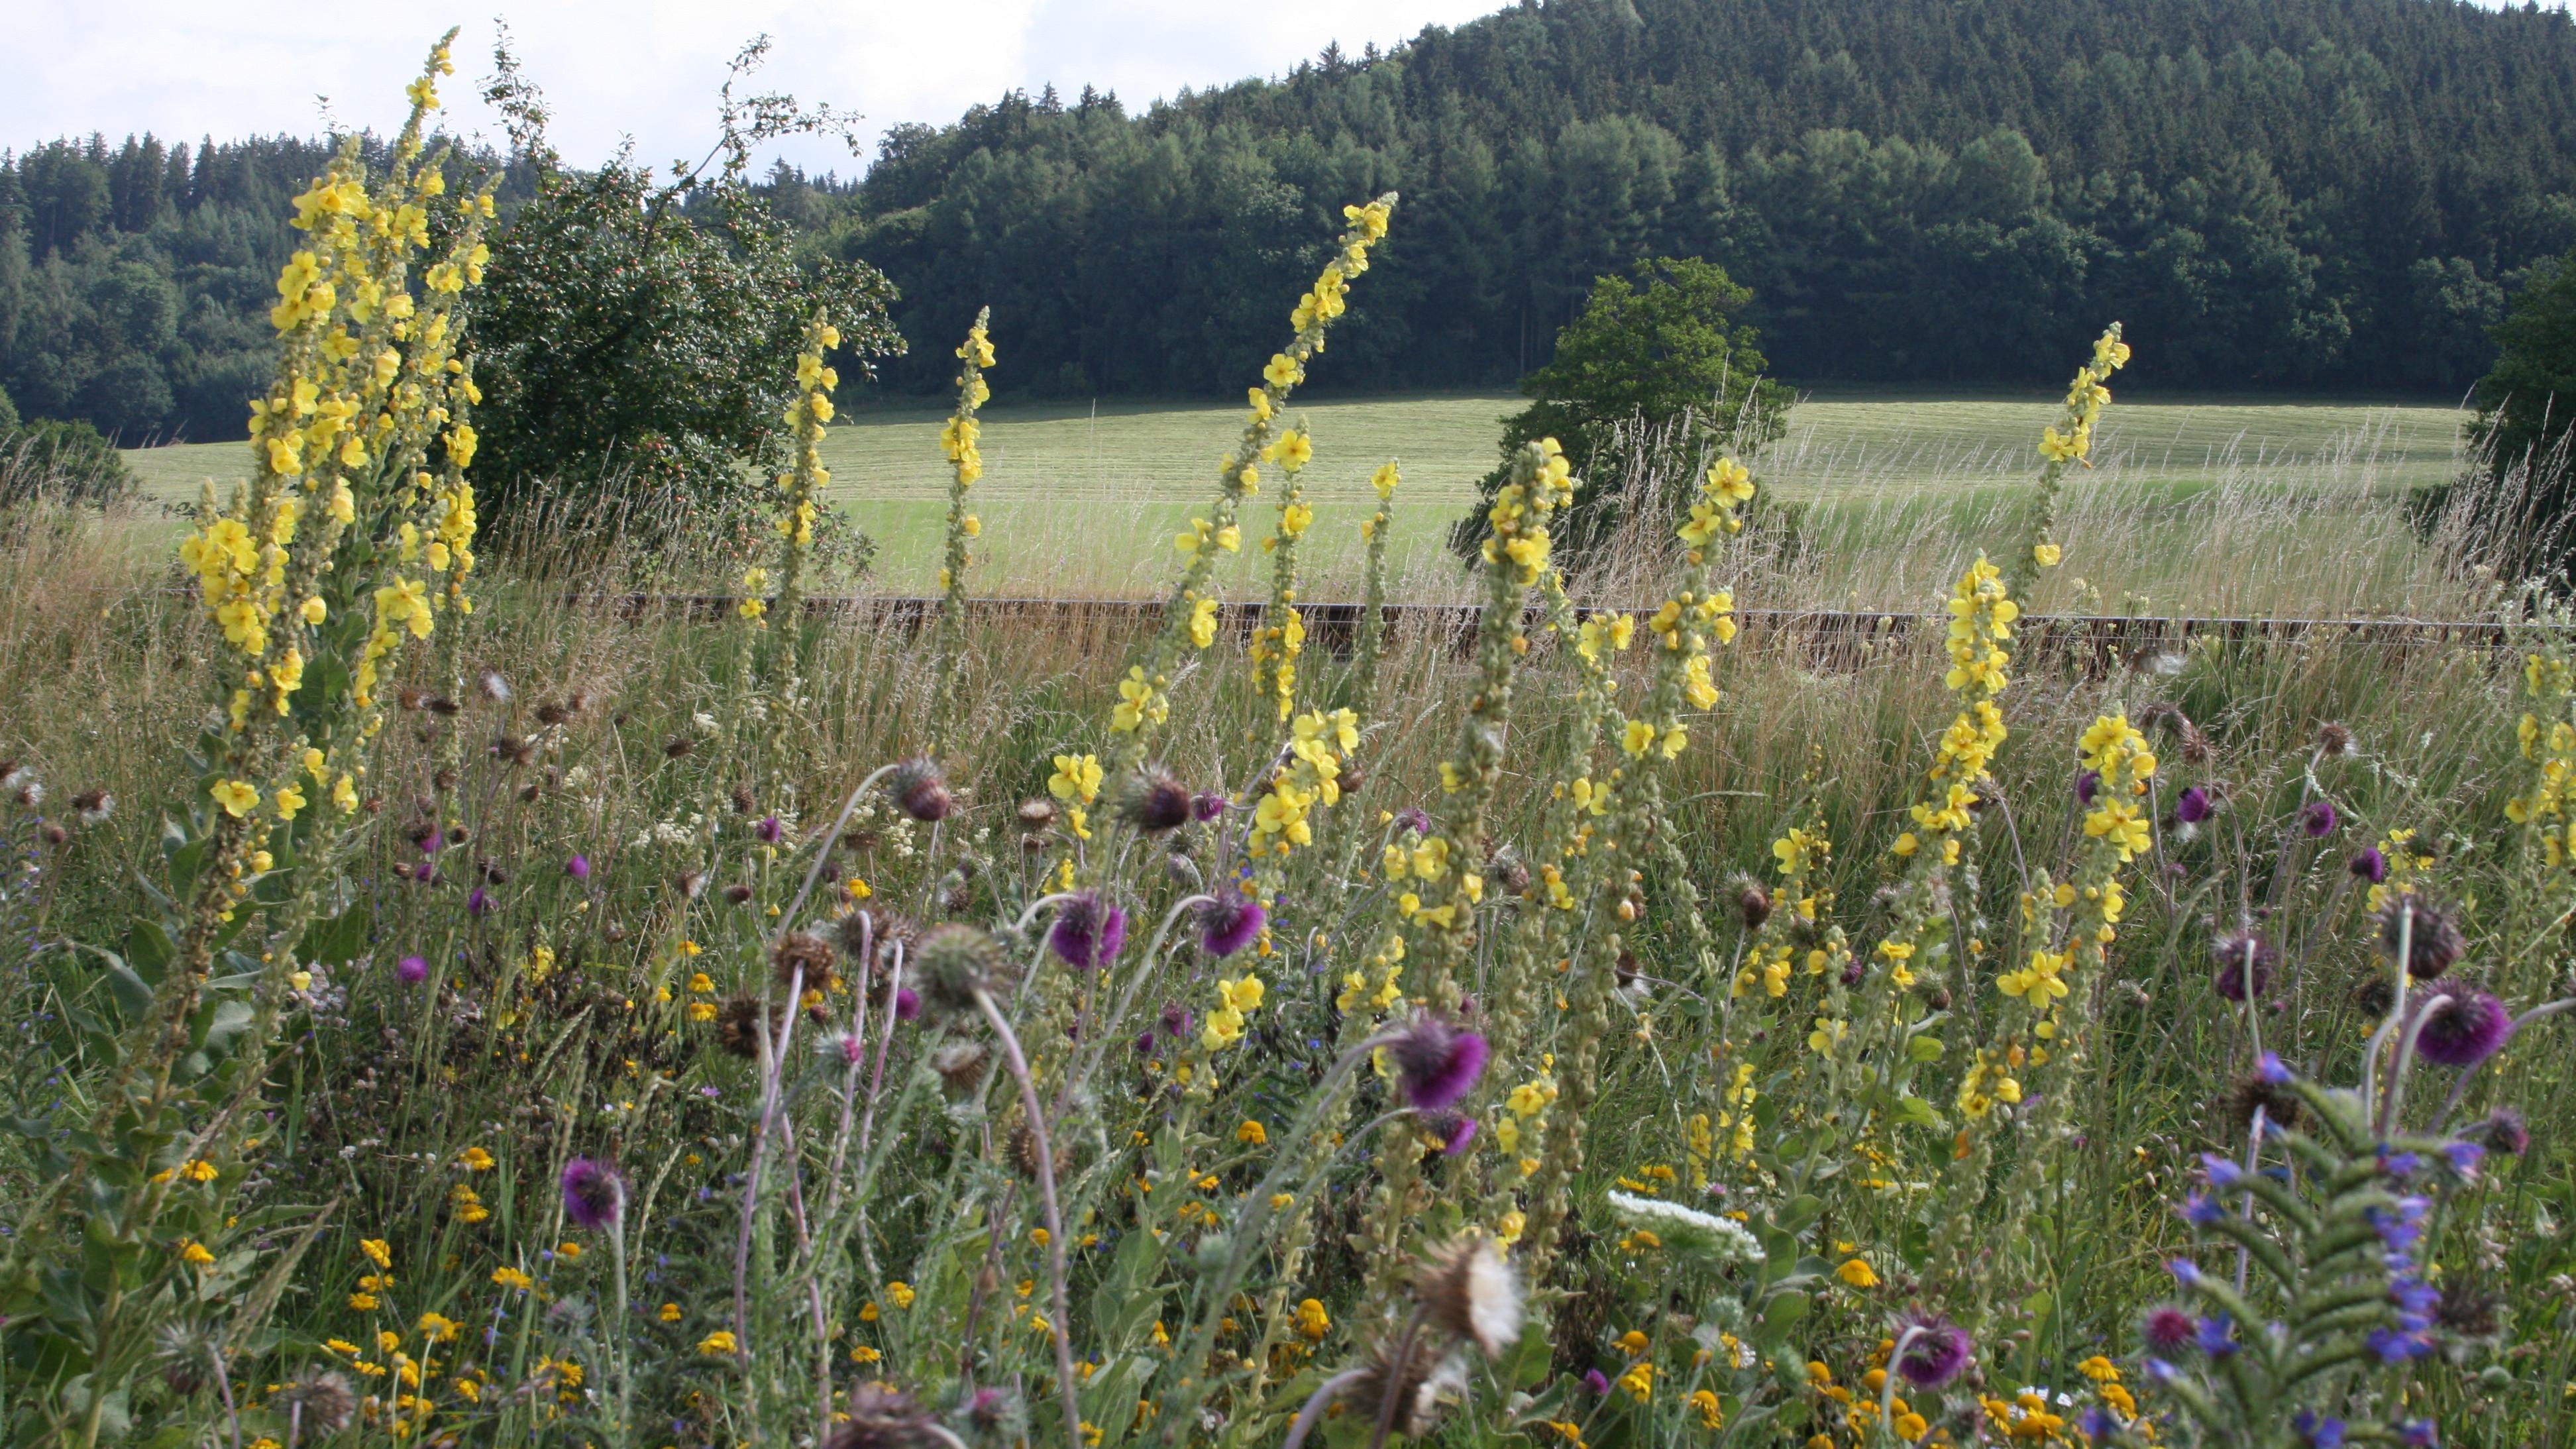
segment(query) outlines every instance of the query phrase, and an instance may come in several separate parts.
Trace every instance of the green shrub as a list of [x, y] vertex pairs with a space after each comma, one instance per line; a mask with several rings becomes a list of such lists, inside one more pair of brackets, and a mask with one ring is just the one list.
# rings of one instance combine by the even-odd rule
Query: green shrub
[[42, 498], [56, 502], [103, 505], [129, 497], [137, 483], [118, 451], [87, 422], [40, 420], [22, 426], [0, 396], [0, 507], [9, 507]]

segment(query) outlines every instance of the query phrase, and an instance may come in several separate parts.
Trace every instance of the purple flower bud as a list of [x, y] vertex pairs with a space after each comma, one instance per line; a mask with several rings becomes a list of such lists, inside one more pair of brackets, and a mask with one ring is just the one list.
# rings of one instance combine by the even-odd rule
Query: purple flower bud
[[575, 880], [586, 880], [591, 875], [591, 867], [585, 855], [575, 854], [566, 862], [565, 873]]
[[2258, 1062], [2257, 1075], [2263, 1082], [2273, 1085], [2288, 1085], [2293, 1079], [2293, 1073], [2286, 1067], [2277, 1053], [2268, 1051], [2262, 1054]]
[[2233, 1339], [2231, 1318], [2226, 1314], [2220, 1313], [2202, 1319], [2198, 1323], [2195, 1336], [2195, 1345], [2206, 1355], [2213, 1358], [2223, 1357], [2236, 1351], [2241, 1346]]
[[2514, 1033], [2514, 1023], [2501, 1002], [2491, 994], [2455, 987], [2446, 999], [2423, 1017], [2415, 1048], [2423, 1059], [2441, 1065], [2463, 1068], [2478, 1064], [2502, 1048]]
[[2184, 790], [2178, 798], [2175, 807], [2175, 818], [2183, 824], [2198, 824], [2210, 818], [2214, 808], [2207, 793], [2202, 787], [2194, 786]]
[[2079, 803], [2086, 805], [2092, 804], [2098, 792], [2102, 777], [2098, 770], [2087, 769], [2079, 773], [2075, 781], [2074, 792]]
[[2166, 1262], [2167, 1269], [2180, 1286], [2189, 1287], [2198, 1283], [2201, 1275], [2195, 1263], [2188, 1259], [2176, 1258]]
[[901, 988], [896, 992], [895, 1015], [898, 1020], [911, 1021], [918, 1019], [922, 1011], [920, 998], [916, 992], [910, 988]]
[[779, 820], [774, 815], [764, 818], [754, 826], [754, 834], [762, 843], [774, 845], [780, 842], [783, 836], [783, 829]]
[[424, 981], [428, 974], [428, 964], [423, 956], [411, 955], [400, 959], [396, 967], [396, 973], [399, 980], [407, 985], [415, 985]]
[[1426, 812], [1416, 807], [1405, 807], [1394, 812], [1393, 826], [1399, 832], [1409, 830], [1426, 838], [1432, 833], [1433, 823]]
[[2172, 1353], [2189, 1345], [2196, 1335], [2196, 1324], [2189, 1314], [2176, 1307], [2166, 1305], [2150, 1310], [2143, 1320], [2142, 1337], [2149, 1347], [2159, 1353]]
[[478, 886], [471, 891], [466, 903], [466, 907], [470, 915], [481, 916], [489, 913], [492, 909], [492, 903], [486, 891]]
[[2388, 873], [2388, 862], [2382, 851], [2374, 845], [2361, 850], [2350, 859], [2347, 869], [2351, 875], [2373, 884], [2384, 883]]
[[2309, 804], [2301, 816], [2301, 828], [2309, 838], [2321, 838], [2333, 832], [2337, 823], [2337, 813], [2330, 801], [2319, 799]]
[[576, 1157], [567, 1164], [560, 1178], [565, 1216], [577, 1226], [586, 1229], [597, 1229], [613, 1225], [620, 1215], [624, 1197], [623, 1183], [614, 1171], [586, 1157]]
[[1587, 1370], [1584, 1379], [1586, 1386], [1597, 1396], [1607, 1396], [1611, 1390], [1610, 1379], [1600, 1370], [1596, 1368]]
[[1966, 1367], [1973, 1350], [1973, 1342], [1966, 1331], [1942, 1316], [1908, 1315], [1897, 1336], [1904, 1346], [1894, 1365], [1901, 1376], [1919, 1388], [1934, 1388], [1952, 1381]]
[[1439, 1016], [1424, 1014], [1408, 1025], [1385, 1047], [1400, 1090], [1407, 1104], [1425, 1112], [1444, 1110], [1465, 1095], [1479, 1077], [1487, 1056], [1487, 1042], [1476, 1032], [1461, 1030]]
[[1228, 803], [1223, 793], [1216, 791], [1202, 791], [1192, 797], [1191, 812], [1196, 819], [1202, 822], [1214, 820], [1225, 813]]

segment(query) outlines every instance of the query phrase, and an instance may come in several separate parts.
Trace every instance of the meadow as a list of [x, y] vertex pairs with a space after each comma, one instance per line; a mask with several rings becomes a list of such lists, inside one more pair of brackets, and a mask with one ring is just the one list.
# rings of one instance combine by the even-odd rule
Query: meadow
[[[1472, 568], [1403, 562], [1459, 510], [1494, 400], [1300, 406], [1295, 397], [1400, 205], [1361, 201], [1242, 410], [983, 417], [1008, 333], [964, 332], [952, 412], [829, 427], [831, 325], [817, 316], [795, 356], [776, 532], [726, 611], [617, 611], [566, 602], [564, 584], [620, 579], [615, 560], [493, 551], [472, 490], [474, 374], [454, 349], [477, 275], [477, 197], [435, 247], [391, 222], [432, 199], [419, 149], [440, 55], [379, 174], [347, 149], [302, 204], [314, 250], [280, 278], [279, 365], [241, 487], [188, 519], [29, 512], [0, 536], [7, 931], [0, 1417], [10, 1443], [250, 1446], [1368, 1446], [2557, 1445], [2576, 1423], [2576, 1013], [2576, 669], [2560, 604], [2496, 579], [2455, 530], [2407, 531], [2402, 490], [2450, 467], [2445, 415], [2131, 408], [2108, 392], [2129, 345], [2107, 330], [2056, 401], [1857, 401], [1764, 456], [1701, 458], [1600, 562], [1564, 555], [1549, 531], [1575, 481], [1550, 444], [1516, 453]], [[2024, 610], [2149, 602], [2294, 615], [2377, 609], [2496, 620], [2505, 644], [2208, 636], [2137, 655], [2067, 647]], [[854, 506], [942, 507], [931, 620], [804, 609], [824, 470]], [[1295, 603], [1416, 593], [1472, 603], [1472, 629], [1366, 626], [1344, 651], [1305, 636]], [[966, 603], [1056, 579], [1165, 601], [1146, 617], [981, 619]], [[1739, 623], [1747, 609], [1836, 599], [1932, 617], [1931, 626], [1831, 642]], [[1226, 599], [1270, 605], [1248, 641], [1216, 627]]]
[[[2124, 402], [2104, 423], [2091, 474], [2072, 490], [2077, 518], [2100, 517], [2137, 549], [2088, 569], [2090, 599], [2068, 602], [2112, 612], [2292, 614], [2313, 610], [2428, 617], [2451, 600], [2409, 539], [2399, 509], [2407, 490], [2456, 476], [2466, 413], [2417, 400], [2152, 397]], [[2052, 397], [1809, 388], [1760, 466], [1772, 496], [1806, 505], [1813, 541], [1845, 566], [1776, 583], [1801, 605], [1908, 609], [1962, 541], [2009, 529], [2031, 493], [2037, 435], [2058, 406]], [[1231, 408], [1116, 403], [1093, 406], [1014, 405], [985, 410], [984, 450], [993, 471], [981, 506], [991, 531], [976, 560], [985, 591], [1006, 596], [1132, 598], [1158, 593], [1166, 561], [1162, 546], [1196, 506], [1209, 456], [1234, 427]], [[1369, 475], [1389, 458], [1403, 464], [1406, 516], [1389, 548], [1389, 586], [1397, 599], [1460, 601], [1473, 587], [1441, 538], [1490, 466], [1498, 419], [1520, 401], [1506, 394], [1321, 401], [1297, 410], [1318, 445], [1304, 482], [1321, 520], [1308, 554], [1312, 598], [1358, 598]], [[821, 447], [834, 480], [827, 495], [882, 546], [865, 592], [936, 594], [947, 478], [937, 439], [946, 413], [878, 408], [844, 413]], [[187, 444], [125, 453], [151, 499], [184, 503], [208, 477], [229, 485], [249, 465], [240, 444]], [[2238, 563], [2249, 549], [2333, 554], [2340, 564], [2283, 580], [2277, 566], [2210, 570], [2210, 541], [2224, 537]], [[1219, 579], [1237, 594], [1258, 593], [1261, 562], [1245, 557]], [[2156, 521], [2151, 533], [2136, 528], [2139, 509]]]

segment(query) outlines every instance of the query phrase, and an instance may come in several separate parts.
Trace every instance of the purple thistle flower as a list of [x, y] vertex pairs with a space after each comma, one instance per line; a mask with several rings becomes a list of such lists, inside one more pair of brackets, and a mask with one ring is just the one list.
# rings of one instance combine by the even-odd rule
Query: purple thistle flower
[[1417, 807], [1406, 807], [1395, 811], [1392, 823], [1397, 832], [1409, 830], [1426, 838], [1432, 833], [1433, 823], [1427, 812]]
[[2222, 936], [2211, 944], [2212, 953], [2217, 963], [2213, 984], [2219, 995], [2230, 1001], [2241, 1002], [2264, 995], [2268, 988], [2273, 968], [2278, 959], [2278, 951], [2254, 931], [2248, 930]]
[[774, 845], [780, 842], [783, 836], [783, 827], [776, 816], [763, 817], [754, 827], [754, 834], [762, 843]]
[[1084, 890], [1061, 904], [1048, 936], [1048, 946], [1065, 964], [1081, 971], [1107, 965], [1122, 948], [1127, 921], [1123, 909], [1106, 904], [1097, 890]]
[[1457, 1028], [1441, 1017], [1425, 1014], [1407, 1026], [1385, 1047], [1404, 1101], [1422, 1111], [1437, 1111], [1451, 1106], [1475, 1084], [1489, 1051], [1482, 1035]]
[[1600, 1369], [1594, 1368], [1587, 1371], [1584, 1377], [1585, 1385], [1597, 1396], [1607, 1396], [1611, 1390], [1610, 1380]]
[[1191, 812], [1195, 819], [1202, 822], [1211, 821], [1223, 815], [1228, 807], [1227, 799], [1221, 791], [1202, 791], [1192, 797]]
[[1919, 1388], [1934, 1388], [1952, 1381], [1967, 1366], [1974, 1344], [1967, 1332], [1943, 1316], [1909, 1315], [1899, 1328], [1898, 1339], [1904, 1346], [1894, 1365], [1901, 1376]]
[[2530, 1135], [2523, 1115], [2509, 1106], [2497, 1109], [2486, 1121], [2472, 1130], [2483, 1144], [2491, 1150], [2519, 1156], [2529, 1148]]
[[1174, 1003], [1167, 1003], [1160, 1012], [1159, 1028], [1167, 1036], [1177, 1039], [1188, 1037], [1195, 1024], [1194, 1014], [1185, 1006]]
[[591, 867], [585, 855], [575, 854], [566, 862], [565, 873], [575, 880], [585, 880], [591, 875]]
[[484, 888], [477, 886], [470, 893], [466, 903], [466, 907], [470, 915], [481, 916], [489, 913], [493, 908], [491, 900]]
[[396, 966], [396, 975], [401, 982], [407, 985], [415, 985], [424, 981], [428, 974], [428, 964], [423, 956], [411, 955], [400, 959]]
[[2175, 817], [2180, 823], [2196, 825], [2205, 821], [2213, 814], [2213, 806], [2207, 793], [2202, 787], [2194, 786], [2185, 789], [2177, 799], [2175, 807]]
[[566, 1164], [561, 1177], [564, 1210], [567, 1218], [577, 1226], [586, 1229], [597, 1229], [614, 1225], [621, 1214], [624, 1196], [623, 1183], [612, 1169], [585, 1157], [576, 1157]]
[[2372, 884], [2384, 883], [2388, 873], [2388, 862], [2383, 852], [2374, 845], [2363, 849], [2351, 857], [2347, 867], [2349, 874]]
[[2149, 1310], [2142, 1323], [2142, 1337], [2149, 1347], [2159, 1353], [2172, 1353], [2190, 1345], [2196, 1336], [2196, 1324], [2188, 1313], [2169, 1304]]
[[1473, 1117], [1454, 1111], [1439, 1111], [1426, 1114], [1422, 1119], [1422, 1126], [1439, 1141], [1444, 1156], [1458, 1156], [1469, 1146], [1478, 1131], [1478, 1123]]
[[2098, 770], [2087, 769], [2079, 773], [2075, 781], [2074, 792], [2079, 803], [2089, 805], [2093, 802], [2098, 792], [2102, 776]]
[[1238, 888], [1228, 887], [1219, 891], [1197, 911], [1203, 947], [1211, 957], [1222, 958], [1232, 955], [1248, 946], [1260, 932], [1265, 922], [1265, 913], [1260, 904]]
[[2301, 828], [2309, 838], [2318, 839], [2332, 833], [2336, 826], [2338, 818], [2336, 810], [2329, 800], [2320, 799], [2310, 803], [2302, 813]]
[[898, 1020], [911, 1021], [918, 1019], [922, 1012], [921, 1000], [917, 992], [910, 988], [901, 988], [896, 992], [895, 1007], [895, 1015]]
[[2418, 1055], [2439, 1065], [2464, 1068], [2478, 1064], [2502, 1048], [2513, 1035], [2515, 1025], [2501, 1002], [2491, 994], [2461, 988], [2424, 1018], [2415, 1044]]

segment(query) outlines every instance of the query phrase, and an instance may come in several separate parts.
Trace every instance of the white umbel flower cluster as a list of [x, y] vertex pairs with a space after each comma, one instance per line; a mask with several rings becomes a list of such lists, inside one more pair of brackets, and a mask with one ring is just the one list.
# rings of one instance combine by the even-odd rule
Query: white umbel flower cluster
[[1765, 1253], [1755, 1236], [1739, 1222], [1673, 1203], [1617, 1191], [1607, 1193], [1608, 1205], [1632, 1226], [1650, 1230], [1668, 1247], [1721, 1261], [1749, 1261], [1761, 1259]]

